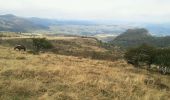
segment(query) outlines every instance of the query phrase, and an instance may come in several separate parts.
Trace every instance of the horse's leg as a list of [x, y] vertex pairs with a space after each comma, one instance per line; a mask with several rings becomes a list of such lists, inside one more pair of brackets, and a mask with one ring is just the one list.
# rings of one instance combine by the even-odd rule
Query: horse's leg
[[16, 48], [15, 46], [14, 50], [18, 49]]

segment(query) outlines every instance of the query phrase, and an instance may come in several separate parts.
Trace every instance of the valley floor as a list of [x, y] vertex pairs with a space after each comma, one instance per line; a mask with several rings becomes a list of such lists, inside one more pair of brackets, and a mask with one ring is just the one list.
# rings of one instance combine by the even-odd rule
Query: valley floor
[[161, 75], [158, 73], [151, 73], [145, 70], [137, 69], [133, 68], [132, 66], [127, 64], [123, 60], [115, 61], [115, 62], [100, 60], [94, 60], [86, 58], [77, 57], [60, 55], [51, 53], [45, 53], [38, 55], [34, 55], [24, 52], [14, 51], [12, 48], [0, 46], [0, 100], [114, 100], [112, 99], [121, 100], [168, 100], [170, 97], [170, 76], [166, 75]]

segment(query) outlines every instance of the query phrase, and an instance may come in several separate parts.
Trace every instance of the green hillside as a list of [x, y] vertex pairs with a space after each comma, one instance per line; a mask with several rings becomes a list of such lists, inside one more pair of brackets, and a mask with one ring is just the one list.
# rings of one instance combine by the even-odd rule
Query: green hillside
[[143, 29], [136, 28], [138, 29], [130, 29], [116, 37], [113, 41], [110, 42], [111, 44], [116, 45], [118, 46], [127, 48], [128, 47], [133, 47], [138, 46], [142, 44], [147, 44], [159, 47], [169, 47], [170, 45], [170, 36], [162, 37], [157, 37], [153, 36], [150, 34], [149, 33], [147, 30], [142, 28]]

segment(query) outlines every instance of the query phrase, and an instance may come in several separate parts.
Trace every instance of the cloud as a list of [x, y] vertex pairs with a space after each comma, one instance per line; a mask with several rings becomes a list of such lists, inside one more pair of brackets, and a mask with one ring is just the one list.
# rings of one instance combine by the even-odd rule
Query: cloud
[[156, 21], [169, 21], [168, 17], [170, 17], [170, 0], [0, 0], [0, 14], [7, 13], [12, 13], [21, 16], [28, 16], [42, 17], [53, 18], [72, 19], [96, 19], [123, 20], [127, 20]]

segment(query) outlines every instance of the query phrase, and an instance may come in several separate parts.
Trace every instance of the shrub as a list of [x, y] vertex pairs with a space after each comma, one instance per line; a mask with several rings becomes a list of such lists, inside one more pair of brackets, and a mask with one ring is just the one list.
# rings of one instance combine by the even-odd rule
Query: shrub
[[170, 49], [157, 49], [155, 53], [154, 62], [154, 64], [164, 66], [168, 66], [166, 67], [170, 66]]
[[153, 64], [154, 52], [155, 48], [151, 46], [144, 44], [136, 48], [129, 49], [125, 54], [125, 56], [124, 56], [128, 63], [130, 63], [137, 67], [138, 67], [140, 63], [145, 64], [146, 64], [150, 67], [151, 64]]
[[157, 49], [155, 53], [154, 62], [155, 65], [159, 66], [161, 73], [162, 71], [165, 75], [168, 71], [169, 73], [170, 65], [170, 49]]
[[135, 67], [139, 66], [139, 68], [141, 63], [146, 64], [150, 67], [147, 68], [150, 68], [151, 64], [153, 64], [159, 66], [159, 70], [165, 74], [168, 72], [169, 72], [170, 68], [170, 48], [162, 48], [164, 49], [160, 48], [162, 49], [155, 48], [147, 45], [143, 45], [141, 46], [136, 48], [130, 49], [125, 53], [125, 57], [124, 55], [126, 61], [131, 64], [135, 66]]
[[138, 54], [136, 53], [137, 51], [137, 49], [133, 48], [134, 49], [130, 49], [125, 53], [125, 57], [124, 55], [126, 61], [131, 64], [135, 66], [136, 67], [138, 67], [139, 63], [138, 62]]
[[32, 40], [33, 42], [34, 52], [39, 52], [41, 50], [49, 49], [53, 48], [53, 45], [50, 43], [52, 42], [50, 42], [44, 38], [33, 38]]

